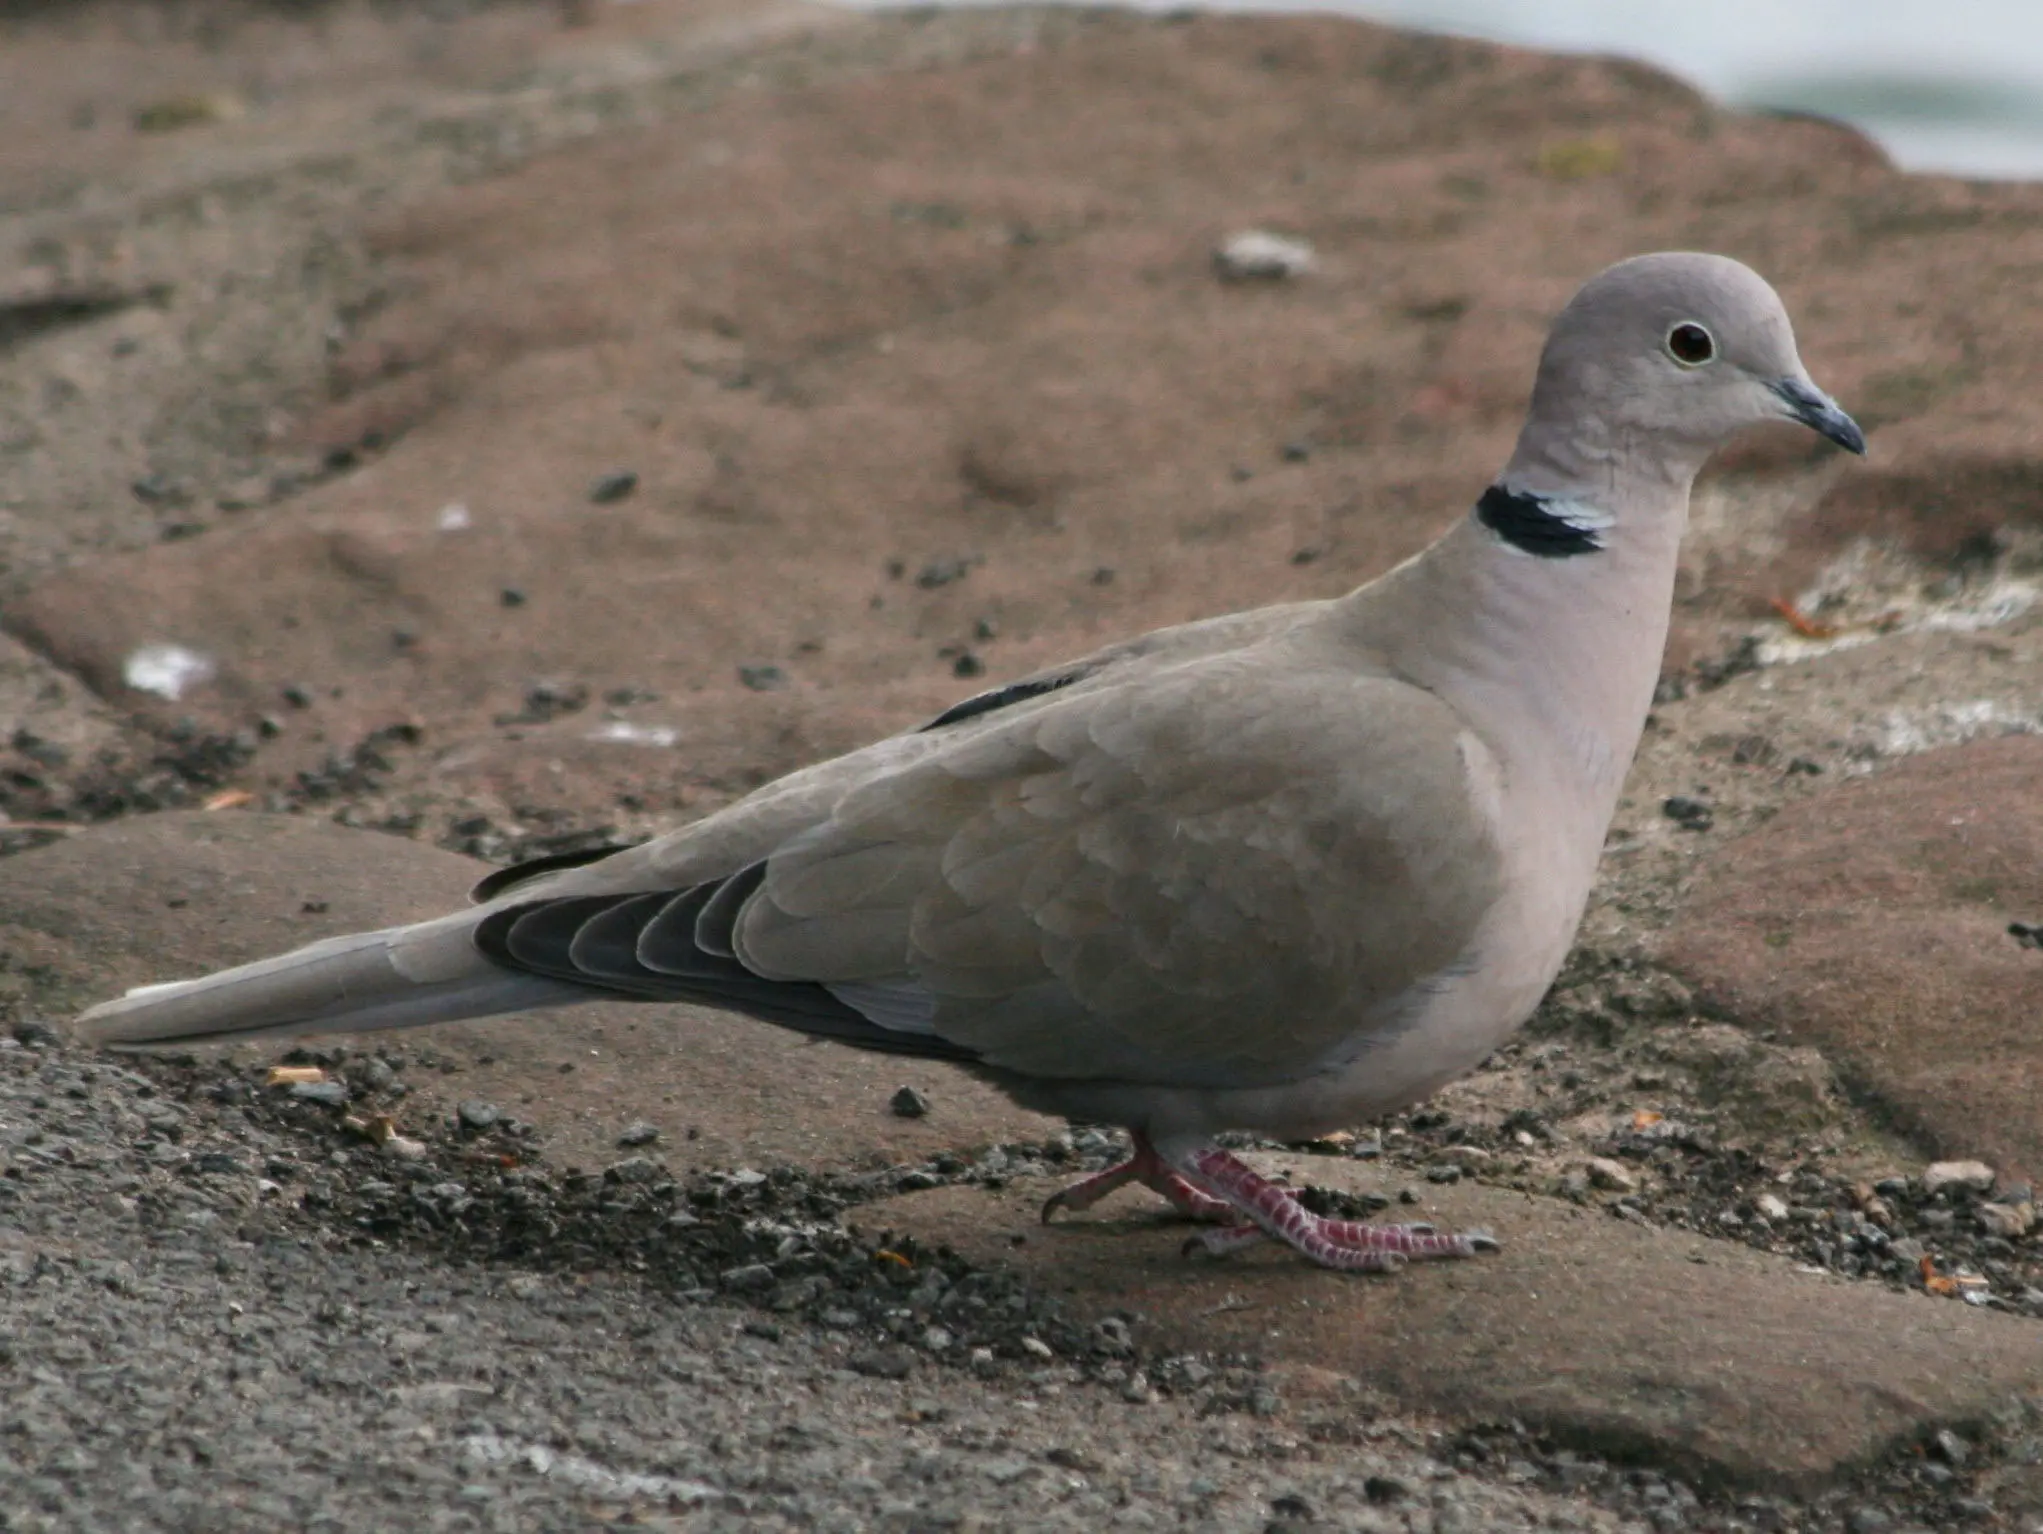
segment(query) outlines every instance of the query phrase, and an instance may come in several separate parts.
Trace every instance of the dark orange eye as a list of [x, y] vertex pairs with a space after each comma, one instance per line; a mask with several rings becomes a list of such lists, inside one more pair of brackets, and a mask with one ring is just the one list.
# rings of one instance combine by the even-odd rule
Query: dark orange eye
[[1716, 355], [1716, 346], [1713, 338], [1707, 329], [1695, 322], [1684, 322], [1672, 327], [1665, 342], [1668, 354], [1678, 363], [1686, 367], [1699, 367], [1712, 361]]

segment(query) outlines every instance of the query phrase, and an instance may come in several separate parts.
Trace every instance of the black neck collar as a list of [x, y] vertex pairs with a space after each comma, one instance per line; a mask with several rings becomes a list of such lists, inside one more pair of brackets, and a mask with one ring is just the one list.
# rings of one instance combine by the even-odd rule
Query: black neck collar
[[1597, 526], [1569, 514], [1572, 503], [1492, 484], [1476, 503], [1475, 516], [1489, 531], [1521, 552], [1543, 558], [1565, 558], [1597, 552], [1603, 547]]

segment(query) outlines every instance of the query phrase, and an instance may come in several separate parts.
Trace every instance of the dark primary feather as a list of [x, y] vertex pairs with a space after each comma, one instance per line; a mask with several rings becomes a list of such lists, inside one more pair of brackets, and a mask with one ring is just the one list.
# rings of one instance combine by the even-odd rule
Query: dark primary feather
[[[978, 1053], [933, 1035], [880, 1028], [816, 982], [768, 980], [744, 968], [729, 948], [731, 917], [763, 875], [757, 864], [728, 879], [683, 890], [620, 895], [568, 896], [502, 908], [487, 915], [474, 931], [476, 948], [493, 962], [511, 970], [610, 992], [622, 999], [694, 1003], [732, 1010], [805, 1033], [878, 1052], [971, 1062]], [[647, 964], [641, 954], [656, 954], [658, 967]]]

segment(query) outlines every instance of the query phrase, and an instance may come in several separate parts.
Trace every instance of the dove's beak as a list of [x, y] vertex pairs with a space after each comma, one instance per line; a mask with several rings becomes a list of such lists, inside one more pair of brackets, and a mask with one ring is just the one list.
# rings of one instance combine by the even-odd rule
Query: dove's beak
[[1769, 384], [1770, 391], [1784, 404], [1786, 417], [1801, 423], [1850, 452], [1861, 455], [1866, 451], [1865, 437], [1858, 424], [1827, 395], [1805, 379], [1785, 378]]

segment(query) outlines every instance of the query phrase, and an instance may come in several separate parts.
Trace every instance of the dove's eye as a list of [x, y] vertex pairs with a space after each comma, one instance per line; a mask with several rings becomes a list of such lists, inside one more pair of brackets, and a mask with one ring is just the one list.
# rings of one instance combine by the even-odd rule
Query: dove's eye
[[1667, 335], [1665, 347], [1671, 358], [1682, 366], [1691, 368], [1700, 367], [1715, 359], [1717, 352], [1715, 340], [1706, 328], [1694, 322], [1684, 322], [1674, 326]]

